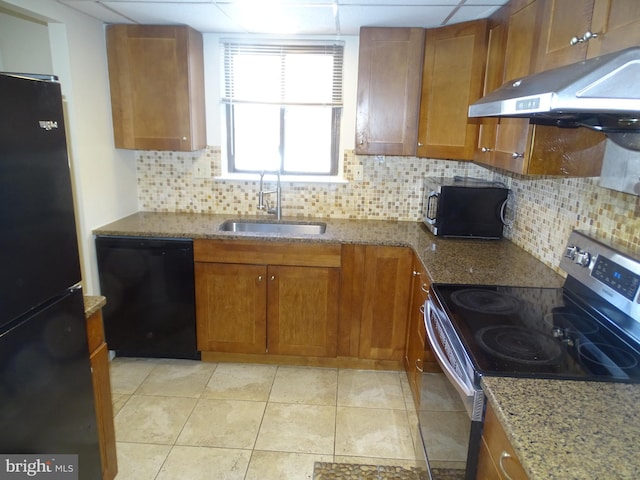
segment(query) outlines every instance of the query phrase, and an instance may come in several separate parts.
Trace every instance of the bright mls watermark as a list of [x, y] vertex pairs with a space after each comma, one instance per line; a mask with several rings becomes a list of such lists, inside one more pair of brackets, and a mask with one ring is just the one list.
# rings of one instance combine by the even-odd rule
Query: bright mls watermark
[[78, 455], [52, 455], [40, 454], [40, 455], [0, 454], [0, 480], [38, 479], [57, 480], [78, 480]]

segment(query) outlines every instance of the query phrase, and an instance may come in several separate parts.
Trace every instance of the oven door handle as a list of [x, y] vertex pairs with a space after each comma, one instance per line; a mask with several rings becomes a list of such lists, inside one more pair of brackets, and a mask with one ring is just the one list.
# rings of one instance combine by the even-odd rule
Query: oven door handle
[[432, 312], [431, 302], [427, 299], [425, 303], [424, 316], [424, 321], [427, 332], [427, 338], [435, 356], [446, 375], [458, 388], [462, 392], [468, 397], [475, 397], [476, 392], [469, 380], [461, 378], [459, 376], [449, 362], [439, 343], [435, 339], [437, 338], [431, 320], [431, 310]]

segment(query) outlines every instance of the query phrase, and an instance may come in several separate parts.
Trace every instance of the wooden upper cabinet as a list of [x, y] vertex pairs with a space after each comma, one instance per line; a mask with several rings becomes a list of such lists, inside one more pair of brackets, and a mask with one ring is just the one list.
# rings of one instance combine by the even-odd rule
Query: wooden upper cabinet
[[581, 61], [586, 58], [587, 48], [590, 42], [584, 41], [572, 44], [571, 39], [576, 38], [582, 39], [586, 32], [590, 31], [594, 0], [569, 1], [565, 0], [539, 0], [543, 6], [541, 31], [535, 71], [539, 72]]
[[[503, 8], [496, 14], [489, 19], [488, 34], [488, 42], [486, 58], [486, 64], [483, 88], [483, 96], [498, 88], [503, 84], [504, 80], [503, 71], [504, 73], [505, 50], [507, 27], [506, 23], [503, 18], [506, 10]], [[496, 141], [497, 130], [500, 119], [496, 117], [482, 117], [480, 121], [478, 144], [474, 156], [474, 160], [483, 163], [490, 163], [493, 149]]]
[[356, 116], [356, 153], [366, 155], [415, 155], [416, 151], [424, 40], [424, 28], [380, 28], [362, 27], [360, 31]]
[[[534, 48], [538, 41], [540, 6], [536, 1], [529, 1], [516, 1], [508, 4], [509, 12], [506, 22], [506, 36], [503, 81], [525, 76], [532, 72], [535, 59]], [[491, 164], [500, 168], [521, 173], [527, 173], [523, 164], [531, 136], [528, 119], [512, 118], [501, 118], [498, 124], [494, 147], [490, 147], [491, 153]]]
[[[598, 176], [600, 173], [606, 138], [603, 134], [584, 128], [568, 129], [532, 124], [528, 118], [483, 119], [477, 148], [474, 157], [477, 162], [520, 174], [531, 175]], [[487, 72], [485, 76], [485, 93], [489, 93], [504, 82], [534, 73], [539, 57], [536, 53], [542, 37], [550, 38], [548, 33], [541, 33], [548, 7], [554, 3], [544, 0], [514, 0], [497, 13], [490, 24], [489, 47], [487, 58]]]
[[487, 20], [480, 20], [427, 30], [424, 56], [417, 155], [423, 157], [464, 160], [472, 160], [478, 136], [479, 119], [468, 117], [468, 106], [482, 96], [482, 83], [487, 47]]
[[591, 25], [591, 31], [599, 36], [588, 42], [587, 58], [589, 58], [623, 49], [632, 46], [640, 46], [640, 3], [636, 0], [595, 0]]
[[564, 0], [537, 0], [543, 2], [543, 20], [536, 68], [537, 72], [577, 62], [640, 44], [640, 3], [636, 0], [584, 0], [576, 3]]
[[147, 150], [192, 151], [202, 149], [206, 146], [204, 87], [203, 41], [200, 33], [186, 26], [109, 25], [106, 30], [114, 137], [116, 148]]

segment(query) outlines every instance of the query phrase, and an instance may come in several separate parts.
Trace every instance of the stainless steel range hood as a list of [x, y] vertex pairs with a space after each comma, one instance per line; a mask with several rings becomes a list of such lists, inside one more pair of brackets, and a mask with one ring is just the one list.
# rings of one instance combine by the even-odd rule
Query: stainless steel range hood
[[469, 117], [499, 116], [532, 118], [535, 122], [563, 127], [586, 127], [606, 133], [611, 140], [629, 149], [640, 150], [640, 47], [633, 47], [624, 50], [510, 81], [473, 104], [469, 108]]

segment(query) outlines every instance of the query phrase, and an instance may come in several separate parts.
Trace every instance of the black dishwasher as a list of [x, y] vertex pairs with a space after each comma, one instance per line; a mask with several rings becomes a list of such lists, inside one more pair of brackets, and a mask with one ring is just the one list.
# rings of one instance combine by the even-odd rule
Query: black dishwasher
[[155, 357], [199, 359], [201, 354], [197, 351], [196, 339], [193, 242], [189, 239], [131, 237], [116, 236], [97, 236], [95, 240], [101, 292], [108, 300], [103, 310], [105, 334], [108, 348], [115, 351], [117, 356]]

